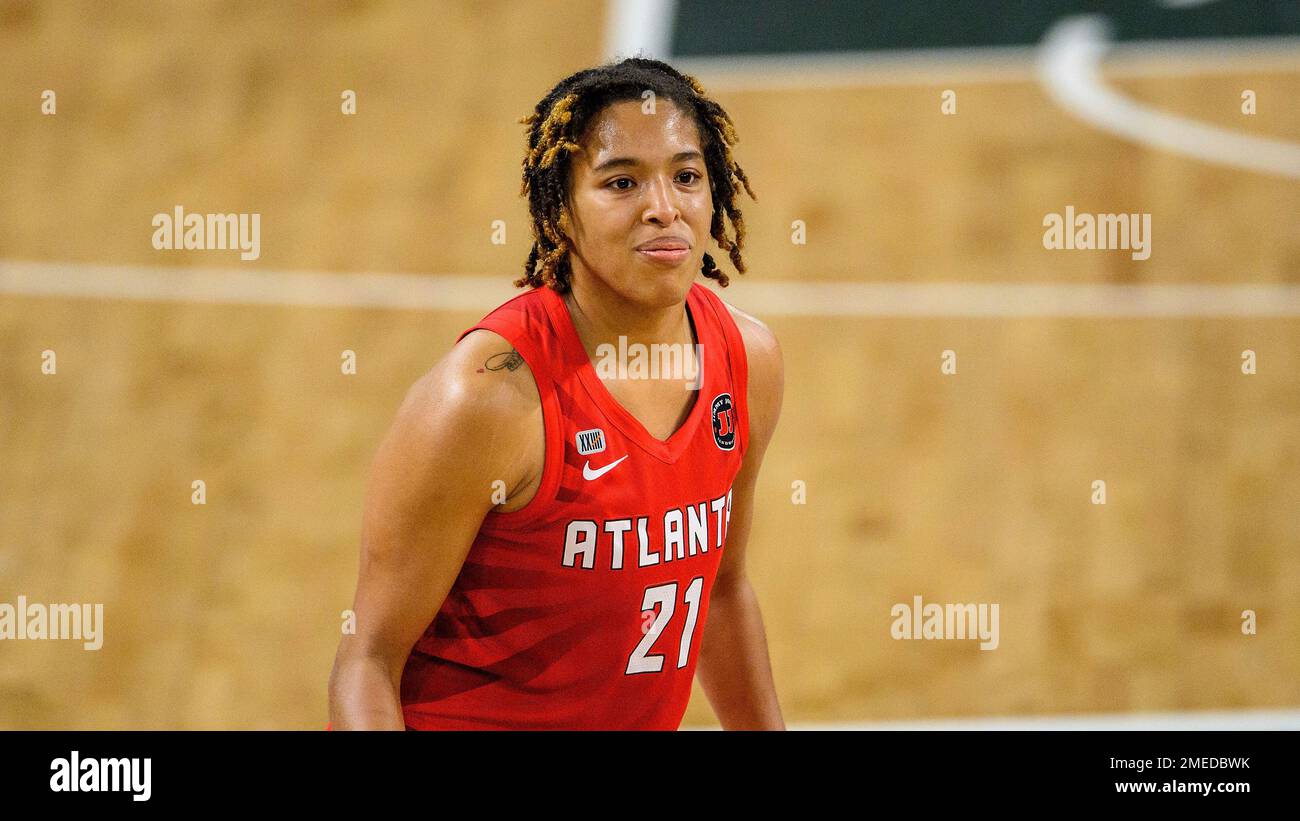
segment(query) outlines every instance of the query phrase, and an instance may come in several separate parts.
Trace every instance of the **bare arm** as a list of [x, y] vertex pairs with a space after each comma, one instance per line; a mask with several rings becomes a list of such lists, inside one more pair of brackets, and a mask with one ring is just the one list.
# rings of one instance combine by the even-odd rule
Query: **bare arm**
[[[521, 360], [507, 356], [512, 346], [498, 335], [479, 330], [464, 339], [409, 391], [372, 464], [366, 496], [358, 583], [354, 604], [356, 633], [341, 638], [329, 684], [330, 717], [334, 729], [405, 729], [400, 702], [400, 676], [412, 648], [437, 613], [461, 569], [486, 513], [493, 508], [493, 481], [501, 480], [510, 494], [532, 476], [527, 443], [542, 427], [532, 375]], [[494, 363], [513, 362], [515, 368], [483, 367], [495, 355]]]
[[750, 534], [755, 487], [761, 463], [779, 418], [783, 392], [783, 364], [779, 344], [766, 326], [749, 316], [732, 310], [745, 340], [749, 369], [748, 397], [751, 441], [734, 485], [726, 548], [710, 596], [709, 614], [704, 628], [697, 674], [707, 697], [724, 729], [785, 729], [775, 690], [762, 618], [757, 598], [745, 572], [744, 557]]

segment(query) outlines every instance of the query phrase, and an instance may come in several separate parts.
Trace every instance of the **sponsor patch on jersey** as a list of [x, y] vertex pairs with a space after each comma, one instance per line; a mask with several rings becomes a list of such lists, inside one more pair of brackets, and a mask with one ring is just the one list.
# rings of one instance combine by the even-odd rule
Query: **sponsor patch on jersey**
[[604, 451], [606, 447], [605, 435], [602, 429], [597, 428], [577, 432], [575, 436], [575, 443], [580, 455], [587, 455]]
[[724, 392], [716, 397], [712, 402], [711, 411], [713, 434], [716, 445], [722, 450], [731, 450], [735, 447], [736, 429], [735, 411], [730, 394]]

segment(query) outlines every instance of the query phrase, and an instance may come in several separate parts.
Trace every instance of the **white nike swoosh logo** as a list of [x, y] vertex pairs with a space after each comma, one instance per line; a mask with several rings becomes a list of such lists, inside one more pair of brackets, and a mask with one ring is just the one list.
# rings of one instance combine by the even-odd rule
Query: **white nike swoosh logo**
[[586, 480], [593, 480], [601, 476], [616, 466], [629, 456], [627, 454], [617, 460], [601, 468], [594, 470], [590, 467], [590, 462], [588, 461], [584, 464], [583, 475]]

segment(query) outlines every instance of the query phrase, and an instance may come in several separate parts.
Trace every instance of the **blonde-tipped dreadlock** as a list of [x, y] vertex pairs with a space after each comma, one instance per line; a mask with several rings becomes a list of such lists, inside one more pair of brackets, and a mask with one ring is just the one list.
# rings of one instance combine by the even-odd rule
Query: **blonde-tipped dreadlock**
[[[571, 154], [581, 149], [578, 141], [589, 123], [611, 103], [627, 100], [640, 101], [645, 90], [653, 91], [658, 98], [671, 100], [693, 116], [700, 132], [714, 202], [710, 233], [740, 274], [746, 271], [741, 254], [745, 232], [743, 216], [737, 204], [739, 183], [752, 199], [757, 200], [746, 175], [732, 155], [731, 148], [738, 140], [732, 121], [724, 109], [708, 97], [701, 83], [658, 60], [631, 57], [618, 63], [577, 72], [555, 86], [520, 123], [529, 126], [520, 194], [528, 197], [534, 241], [517, 287], [550, 287], [563, 294], [569, 290], [572, 271], [569, 256], [573, 246], [567, 232], [569, 217], [565, 205]], [[700, 272], [726, 288], [729, 276], [719, 269], [711, 255], [704, 253]], [[729, 219], [735, 228], [735, 239], [727, 237], [724, 219]]]

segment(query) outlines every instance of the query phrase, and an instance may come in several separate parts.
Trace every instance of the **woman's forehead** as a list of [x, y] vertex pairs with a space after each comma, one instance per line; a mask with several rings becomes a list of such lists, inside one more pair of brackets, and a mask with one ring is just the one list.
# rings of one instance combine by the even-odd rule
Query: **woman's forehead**
[[629, 159], [641, 162], [668, 162], [677, 154], [690, 151], [701, 152], [699, 130], [692, 116], [667, 100], [656, 103], [651, 113], [638, 101], [625, 101], [608, 105], [593, 122], [581, 142], [583, 161], [578, 164], [593, 168], [604, 165], [612, 160]]

